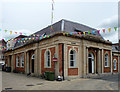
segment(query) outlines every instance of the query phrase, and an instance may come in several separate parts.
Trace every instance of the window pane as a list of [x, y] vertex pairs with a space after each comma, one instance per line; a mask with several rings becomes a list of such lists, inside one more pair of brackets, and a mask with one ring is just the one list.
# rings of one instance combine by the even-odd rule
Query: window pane
[[107, 62], [105, 62], [105, 66], [107, 66]]
[[46, 53], [46, 67], [50, 67], [50, 52], [48, 50]]
[[70, 55], [70, 60], [73, 60], [73, 55]]
[[114, 70], [116, 70], [116, 60], [114, 60]]
[[74, 67], [75, 65], [75, 61], [76, 59], [75, 54], [76, 54], [74, 50], [71, 50], [70, 53], [70, 66]]
[[74, 64], [72, 60], [70, 63], [70, 66], [74, 66]]
[[73, 56], [73, 57], [74, 62], [76, 58], [75, 57], [75, 53]]
[[50, 55], [49, 51], [48, 50], [48, 55]]
[[109, 66], [109, 58], [108, 54], [105, 54], [105, 66]]
[[50, 61], [48, 61], [48, 66], [50, 66]]
[[73, 54], [73, 50], [72, 51], [71, 49], [70, 54]]

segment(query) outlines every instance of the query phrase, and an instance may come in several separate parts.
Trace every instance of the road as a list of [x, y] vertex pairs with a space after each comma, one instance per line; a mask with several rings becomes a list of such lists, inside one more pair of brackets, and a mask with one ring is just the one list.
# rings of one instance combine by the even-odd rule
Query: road
[[49, 81], [42, 79], [34, 77], [27, 77], [26, 75], [22, 74], [10, 73], [2, 72], [2, 79], [3, 77], [2, 84], [2, 88], [3, 90], [7, 89], [12, 90], [118, 90], [118, 75], [114, 74], [116, 75], [111, 75], [107, 76], [97, 79], [84, 79], [82, 78], [70, 80], [71, 81], [66, 80], [61, 82], [55, 81]]

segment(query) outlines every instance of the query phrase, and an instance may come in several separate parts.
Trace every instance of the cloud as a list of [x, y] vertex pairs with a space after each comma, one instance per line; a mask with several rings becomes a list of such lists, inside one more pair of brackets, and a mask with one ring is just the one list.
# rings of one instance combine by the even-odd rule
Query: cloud
[[118, 25], [118, 15], [115, 15], [111, 17], [103, 20], [99, 25], [98, 27], [108, 28], [109, 27], [117, 27]]
[[103, 32], [102, 36], [103, 36], [105, 40], [108, 40], [114, 43], [117, 43], [118, 41], [118, 31], [116, 31], [112, 30], [110, 33], [106, 33], [104, 34]]
[[[109, 40], [114, 43], [117, 43], [118, 41], [118, 28], [116, 32], [114, 28], [114, 27], [118, 27], [118, 15], [115, 15], [111, 17], [103, 20], [104, 21], [101, 21], [98, 27], [98, 29], [101, 29], [101, 34], [104, 38], [105, 40]], [[105, 33], [102, 32], [103, 27], [105, 29]], [[107, 29], [111, 28], [111, 32], [109, 32], [109, 30]]]

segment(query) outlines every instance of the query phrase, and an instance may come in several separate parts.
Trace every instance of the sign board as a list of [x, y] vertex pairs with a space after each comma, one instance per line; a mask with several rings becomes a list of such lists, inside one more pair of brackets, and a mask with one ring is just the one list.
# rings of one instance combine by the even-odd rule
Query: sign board
[[57, 58], [53, 58], [53, 62], [57, 62]]

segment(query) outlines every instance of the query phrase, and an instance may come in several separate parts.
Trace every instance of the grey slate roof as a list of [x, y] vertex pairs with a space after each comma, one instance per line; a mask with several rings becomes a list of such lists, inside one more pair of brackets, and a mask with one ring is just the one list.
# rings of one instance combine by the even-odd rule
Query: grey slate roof
[[114, 52], [118, 52], [119, 51], [120, 53], [120, 46], [118, 42], [117, 44], [113, 44], [112, 47], [112, 51]]
[[[57, 32], [62, 32], [62, 31], [70, 33], [73, 32], [82, 32], [80, 33], [90, 31], [95, 31], [96, 29], [89, 27], [85, 25], [70, 21], [62, 19], [63, 20], [61, 20], [57, 22], [52, 25], [53, 29], [53, 31], [51, 31], [51, 25], [47, 27], [46, 27], [39, 31], [33, 34], [38, 35], [40, 36], [44, 34], [47, 35], [53, 34]], [[16, 42], [15, 47], [25, 44], [26, 43], [21, 42], [23, 43], [17, 43]], [[100, 34], [96, 33], [95, 35], [100, 37], [100, 38], [104, 40], [102, 36]], [[33, 37], [33, 35], [29, 36], [28, 35], [28, 39], [30, 37]]]
[[[62, 20], [59, 21], [54, 24], [53, 25], [53, 31], [51, 31], [51, 25], [33, 34], [37, 34], [41, 35], [45, 33], [47, 34], [45, 35], [49, 35], [52, 34], [56, 32], [59, 32], [64, 31], [69, 33], [74, 32], [85, 32], [90, 31], [94, 31], [97, 29], [92, 28], [82, 24], [70, 21], [62, 19]], [[102, 39], [103, 37], [102, 36], [96, 32], [97, 37], [98, 36], [101, 36]], [[62, 23], [64, 27], [63, 26], [63, 31], [62, 28]]]

